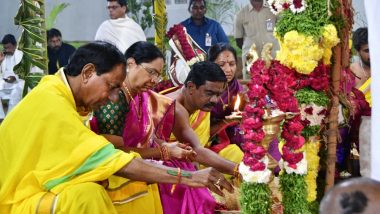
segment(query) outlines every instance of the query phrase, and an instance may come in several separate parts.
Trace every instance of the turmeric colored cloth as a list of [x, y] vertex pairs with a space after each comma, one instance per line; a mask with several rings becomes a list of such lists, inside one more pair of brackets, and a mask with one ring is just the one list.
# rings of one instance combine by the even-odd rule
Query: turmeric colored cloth
[[0, 213], [50, 213], [54, 211], [58, 213], [112, 213], [116, 211], [103, 187], [95, 183], [106, 179], [119, 170], [138, 155], [134, 153], [128, 154], [116, 149], [103, 137], [97, 135], [85, 126], [86, 122], [77, 112], [74, 97], [61, 69], [56, 75], [45, 76], [41, 81], [10, 113], [0, 126]]
[[371, 90], [371, 77], [367, 80], [366, 80], [364, 84], [360, 86], [359, 90], [362, 91], [365, 96], [366, 101], [369, 103], [370, 107], [372, 107]]
[[[210, 112], [206, 112], [198, 110], [192, 114], [189, 119], [190, 123], [191, 126], [199, 138], [200, 141], [203, 147], [210, 148], [211, 144], [210, 139]], [[229, 144], [224, 146], [223, 147], [223, 148], [217, 151], [214, 152], [216, 152], [222, 157], [226, 159], [236, 163], [240, 163], [242, 161], [243, 157], [243, 153], [239, 147], [235, 144]], [[226, 138], [228, 138], [227, 135]]]

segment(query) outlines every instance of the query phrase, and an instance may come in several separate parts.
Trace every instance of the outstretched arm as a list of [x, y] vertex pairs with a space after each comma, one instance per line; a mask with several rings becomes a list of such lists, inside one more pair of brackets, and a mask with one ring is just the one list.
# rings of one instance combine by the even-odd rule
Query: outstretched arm
[[[125, 147], [124, 144], [123, 139], [121, 136], [106, 134], [102, 135], [109, 141], [118, 149], [128, 152], [133, 151], [139, 153], [142, 158], [147, 159], [152, 159], [150, 158], [159, 159], [163, 159], [162, 155], [162, 148], [147, 148]], [[192, 150], [187, 149], [186, 146], [179, 143], [170, 143], [160, 142], [160, 145], [166, 147], [168, 152], [169, 153], [167, 158], [171, 158], [183, 160], [193, 160], [196, 155], [196, 153]]]
[[181, 104], [177, 103], [176, 106], [175, 118], [176, 116], [175, 124], [173, 132], [176, 137], [180, 142], [189, 143], [193, 148], [197, 154], [195, 161], [207, 166], [213, 167], [219, 171], [224, 173], [234, 175], [234, 169], [236, 164], [230, 161], [223, 158], [216, 153], [208, 149], [203, 147], [200, 142], [198, 137], [192, 128], [190, 127], [188, 117], [189, 119], [189, 115], [186, 110]]
[[[212, 191], [220, 195], [224, 195], [219, 188], [224, 188], [233, 193], [233, 188], [229, 182], [225, 180], [224, 176], [216, 170], [212, 168], [208, 168], [203, 170], [189, 172], [183, 170], [181, 174], [187, 174], [180, 177], [179, 179], [178, 175], [171, 175], [180, 172], [178, 169], [164, 166], [162, 165], [154, 164], [139, 158], [135, 158], [129, 163], [117, 172], [116, 175], [119, 176], [134, 180], [144, 181], [150, 183], [170, 183], [174, 184], [179, 183], [187, 185], [193, 187], [208, 187]], [[168, 174], [171, 172], [173, 174]]]

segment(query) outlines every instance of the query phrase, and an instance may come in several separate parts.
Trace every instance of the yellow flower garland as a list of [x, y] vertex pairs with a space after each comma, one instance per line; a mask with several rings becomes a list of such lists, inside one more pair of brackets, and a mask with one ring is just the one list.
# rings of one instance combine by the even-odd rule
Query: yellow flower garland
[[305, 142], [306, 152], [306, 157], [308, 164], [308, 172], [305, 178], [305, 180], [307, 184], [308, 191], [308, 195], [307, 199], [309, 203], [316, 200], [317, 194], [317, 190], [316, 192], [317, 187], [316, 180], [318, 175], [319, 161], [320, 157], [318, 155], [319, 150], [320, 146], [320, 143], [317, 139], [317, 141], [310, 141], [306, 143]]
[[338, 44], [340, 40], [339, 40], [335, 26], [331, 24], [324, 26], [324, 30], [322, 36], [322, 40], [321, 45], [323, 49], [323, 63], [326, 65], [330, 65], [331, 63], [330, 58], [331, 60], [332, 52], [332, 48]]
[[275, 33], [276, 38], [279, 40], [280, 45], [280, 49], [277, 53], [276, 59], [280, 61], [282, 64], [295, 69], [299, 73], [308, 75], [314, 70], [320, 60], [323, 59], [323, 63], [327, 65], [331, 64], [330, 59], [332, 55], [332, 49], [339, 41], [336, 29], [333, 25], [330, 24], [325, 26], [320, 40], [316, 40], [311, 36], [306, 36], [294, 30], [286, 33], [283, 38], [279, 38]]

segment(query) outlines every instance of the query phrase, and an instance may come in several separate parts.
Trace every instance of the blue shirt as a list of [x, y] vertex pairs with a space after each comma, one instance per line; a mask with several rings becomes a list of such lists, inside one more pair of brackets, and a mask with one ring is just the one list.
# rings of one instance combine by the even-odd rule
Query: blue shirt
[[180, 23], [185, 27], [186, 27], [187, 32], [193, 39], [203, 50], [207, 52], [210, 46], [206, 46], [206, 38], [207, 34], [212, 37], [211, 38], [211, 45], [213, 45], [217, 43], [229, 43], [229, 40], [220, 24], [214, 20], [205, 17], [203, 22], [201, 26], [195, 25], [195, 24], [190, 17], [182, 22]]

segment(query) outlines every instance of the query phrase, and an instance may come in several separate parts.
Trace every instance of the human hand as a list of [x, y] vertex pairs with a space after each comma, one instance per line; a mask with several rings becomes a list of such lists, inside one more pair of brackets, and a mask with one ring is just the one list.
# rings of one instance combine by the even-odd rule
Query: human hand
[[208, 168], [204, 169], [192, 172], [192, 178], [182, 177], [182, 180], [183, 184], [193, 187], [207, 187], [213, 192], [221, 196], [224, 196], [222, 190], [225, 189], [232, 194], [234, 190], [231, 184], [224, 178], [223, 174], [222, 174], [215, 169], [213, 168]]
[[186, 145], [178, 142], [173, 142], [169, 143], [165, 142], [160, 146], [165, 146], [168, 148], [170, 155], [170, 157], [174, 157], [176, 159], [189, 161], [193, 161], [195, 158], [197, 154], [196, 153], [192, 148], [192, 147]]
[[5, 58], [5, 56], [4, 52], [0, 52], [0, 65]]

